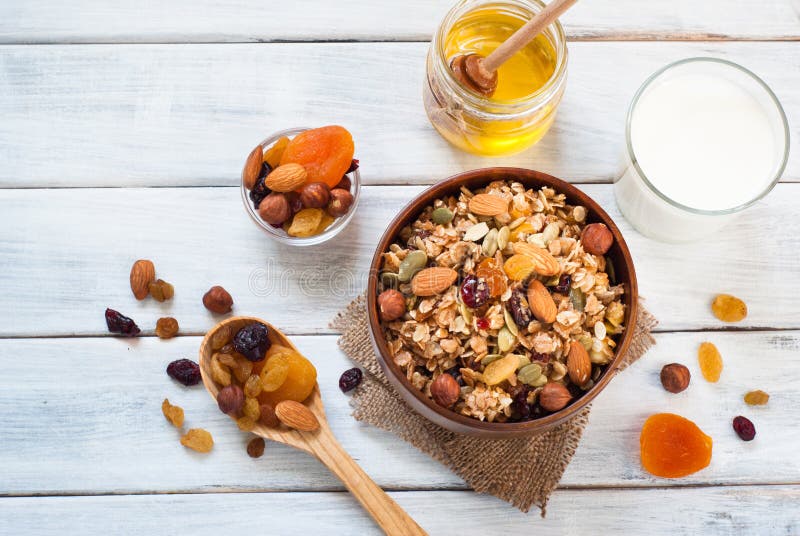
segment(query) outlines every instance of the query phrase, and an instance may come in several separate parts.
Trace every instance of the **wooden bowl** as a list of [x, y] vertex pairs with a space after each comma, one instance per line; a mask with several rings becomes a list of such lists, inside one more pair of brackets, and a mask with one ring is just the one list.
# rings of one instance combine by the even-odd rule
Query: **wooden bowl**
[[[490, 438], [505, 438], [532, 435], [549, 430], [574, 416], [600, 393], [616, 373], [634, 335], [638, 305], [638, 289], [632, 258], [623, 237], [615, 223], [599, 205], [582, 191], [568, 183], [547, 174], [526, 169], [495, 167], [462, 173], [449, 178], [424, 191], [407, 205], [391, 223], [378, 244], [370, 266], [367, 296], [368, 317], [372, 342], [379, 362], [389, 382], [413, 409], [436, 424], [457, 433]], [[489, 423], [462, 415], [438, 405], [410, 383], [405, 374], [394, 362], [389, 351], [378, 314], [377, 300], [378, 278], [382, 264], [382, 254], [387, 250], [402, 228], [414, 221], [420, 213], [436, 199], [449, 195], [456, 195], [462, 186], [474, 190], [485, 186], [494, 180], [516, 180], [533, 189], [548, 186], [566, 195], [569, 204], [580, 204], [588, 209], [587, 223], [601, 222], [607, 225], [614, 237], [614, 243], [607, 255], [613, 261], [617, 281], [624, 285], [625, 330], [617, 344], [615, 355], [593, 387], [561, 410], [531, 421], [508, 423]]]

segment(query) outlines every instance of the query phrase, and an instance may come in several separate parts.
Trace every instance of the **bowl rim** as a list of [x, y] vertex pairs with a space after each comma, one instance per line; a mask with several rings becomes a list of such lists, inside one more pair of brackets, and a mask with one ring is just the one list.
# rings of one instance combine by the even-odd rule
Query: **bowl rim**
[[[552, 428], [576, 415], [594, 399], [617, 373], [634, 335], [638, 316], [638, 285], [630, 251], [617, 225], [598, 203], [575, 186], [551, 175], [533, 170], [511, 167], [491, 167], [458, 173], [428, 188], [413, 198], [390, 223], [378, 243], [370, 265], [366, 304], [371, 342], [380, 365], [389, 381], [414, 410], [430, 420], [452, 431], [472, 435], [501, 438], [536, 434]], [[537, 419], [511, 423], [500, 423], [481, 421], [439, 406], [412, 385], [391, 358], [377, 311], [377, 288], [383, 252], [387, 251], [397, 233], [434, 199], [458, 191], [460, 187], [468, 184], [473, 188], [503, 179], [517, 180], [529, 187], [549, 186], [586, 207], [590, 213], [587, 220], [605, 223], [614, 235], [615, 241], [613, 248], [618, 249], [629, 277], [625, 284], [626, 307], [625, 330], [617, 345], [614, 357], [598, 381], [579, 398], [561, 410]], [[428, 417], [428, 412], [433, 412], [436, 418]]]

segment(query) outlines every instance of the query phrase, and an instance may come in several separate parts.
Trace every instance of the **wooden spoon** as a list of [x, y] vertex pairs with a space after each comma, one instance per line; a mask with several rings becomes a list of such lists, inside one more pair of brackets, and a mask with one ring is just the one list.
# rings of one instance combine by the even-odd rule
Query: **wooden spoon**
[[[289, 445], [313, 455], [325, 465], [339, 478], [379, 525], [387, 535], [398, 535], [425, 536], [426, 532], [390, 497], [376, 484], [370, 478], [340, 445], [332, 433], [327, 422], [318, 384], [311, 395], [304, 403], [319, 420], [320, 428], [312, 432], [303, 432], [291, 429], [282, 425], [278, 428], [270, 428], [258, 423], [252, 433], [267, 439]], [[232, 333], [253, 322], [260, 322], [268, 327], [272, 344], [282, 345], [297, 351], [289, 339], [268, 323], [258, 318], [241, 316], [229, 318], [219, 323], [208, 332], [202, 341], [199, 352], [199, 362], [204, 385], [215, 401], [220, 390], [212, 379], [210, 367], [213, 351], [210, 341], [214, 333], [226, 326], [230, 327]]]
[[533, 18], [514, 33], [496, 49], [485, 58], [478, 54], [471, 54], [456, 56], [451, 62], [451, 68], [456, 78], [465, 86], [485, 96], [490, 97], [496, 89], [498, 80], [497, 69], [517, 52], [528, 44], [551, 23], [573, 5], [578, 0], [554, 0]]

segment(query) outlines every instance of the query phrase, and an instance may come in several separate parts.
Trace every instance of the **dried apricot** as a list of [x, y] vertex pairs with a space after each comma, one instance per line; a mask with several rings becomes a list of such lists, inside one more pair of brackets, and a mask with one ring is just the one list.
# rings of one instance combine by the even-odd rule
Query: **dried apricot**
[[206, 453], [211, 451], [214, 444], [212, 435], [207, 431], [203, 429], [190, 429], [180, 440], [181, 444], [186, 447], [201, 453]]
[[662, 413], [650, 416], [643, 425], [640, 436], [640, 454], [643, 468], [652, 475], [667, 478], [675, 478], [690, 475], [708, 466], [711, 460], [713, 440], [693, 422], [676, 414]]
[[301, 133], [291, 140], [282, 155], [280, 164], [295, 163], [303, 165], [308, 173], [308, 182], [324, 182], [331, 188], [335, 187], [340, 181], [351, 165], [354, 153], [354, 144], [351, 134], [343, 127], [334, 125], [309, 130]]
[[523, 234], [529, 234], [535, 232], [535, 228], [533, 226], [530, 222], [525, 221], [513, 229], [510, 233], [509, 238], [511, 242], [518, 241]]
[[317, 233], [317, 230], [321, 223], [322, 219], [324, 213], [322, 209], [308, 208], [302, 210], [295, 214], [286, 233], [294, 237], [307, 237], [312, 236]]
[[522, 281], [528, 278], [534, 271], [535, 267], [535, 263], [533, 259], [527, 255], [515, 254], [506, 260], [504, 266], [504, 271], [509, 278], [515, 281]]
[[263, 403], [268, 403], [274, 407], [280, 402], [284, 400], [304, 401], [312, 392], [316, 383], [317, 371], [308, 359], [293, 350], [288, 352], [268, 359], [265, 369], [269, 367], [272, 360], [282, 358], [286, 360], [287, 368], [285, 380], [275, 389], [267, 389], [267, 382], [262, 378], [263, 389], [258, 398]]
[[495, 298], [501, 296], [507, 287], [506, 278], [504, 273], [498, 266], [498, 262], [493, 258], [485, 258], [478, 266], [476, 273], [477, 277], [482, 279], [486, 282], [491, 297]]
[[179, 428], [183, 425], [184, 419], [184, 410], [180, 407], [171, 404], [168, 399], [164, 399], [162, 406], [162, 412], [167, 420], [175, 427]]
[[279, 166], [286, 147], [289, 145], [290, 141], [288, 137], [284, 136], [276, 141], [263, 155], [263, 161], [265, 162], [273, 169]]
[[727, 294], [720, 294], [715, 297], [711, 306], [713, 314], [720, 320], [727, 322], [739, 322], [747, 316], [747, 307], [744, 301], [734, 296]]
[[719, 380], [723, 367], [723, 362], [720, 353], [714, 344], [709, 342], [702, 342], [698, 351], [698, 360], [702, 375], [708, 382], [715, 383]]
[[749, 405], [764, 405], [768, 403], [769, 399], [769, 394], [761, 390], [755, 390], [749, 392], [744, 395], [744, 402]]

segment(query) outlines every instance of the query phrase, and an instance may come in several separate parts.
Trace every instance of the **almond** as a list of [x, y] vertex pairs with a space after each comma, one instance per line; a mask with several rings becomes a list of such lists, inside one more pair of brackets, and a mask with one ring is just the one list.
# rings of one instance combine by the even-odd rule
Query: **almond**
[[557, 275], [560, 271], [560, 266], [557, 260], [547, 250], [526, 242], [514, 242], [513, 247], [515, 253], [525, 255], [533, 259], [535, 266], [534, 271], [539, 274], [545, 276], [552, 276]]
[[297, 430], [309, 432], [316, 430], [320, 427], [318, 419], [306, 406], [298, 402], [291, 400], [285, 400], [278, 403], [275, 409], [275, 413], [278, 419], [285, 425]]
[[142, 300], [149, 294], [149, 284], [155, 280], [155, 273], [154, 264], [149, 260], [140, 259], [135, 262], [132, 267], [130, 273], [130, 285], [133, 293], [137, 300]]
[[469, 210], [473, 213], [480, 216], [497, 216], [506, 213], [508, 210], [508, 200], [499, 196], [488, 194], [477, 194], [469, 200]]
[[529, 306], [535, 318], [540, 321], [548, 324], [555, 322], [558, 309], [549, 291], [539, 280], [534, 279], [529, 282], [527, 293], [527, 298]]
[[307, 173], [305, 169], [302, 165], [294, 163], [289, 163], [280, 166], [271, 172], [265, 179], [265, 185], [270, 189], [277, 192], [290, 192], [295, 190], [304, 185], [307, 179]]
[[418, 296], [433, 296], [441, 293], [448, 289], [456, 280], [458, 275], [456, 271], [445, 267], [431, 267], [419, 271], [413, 278], [411, 282], [412, 292]]
[[254, 187], [261, 171], [263, 158], [263, 150], [260, 144], [249, 154], [242, 172], [242, 178], [245, 188], [251, 191]]
[[572, 382], [579, 386], [583, 385], [589, 380], [591, 373], [591, 361], [583, 345], [577, 341], [572, 341], [567, 358], [567, 368], [568, 374]]

